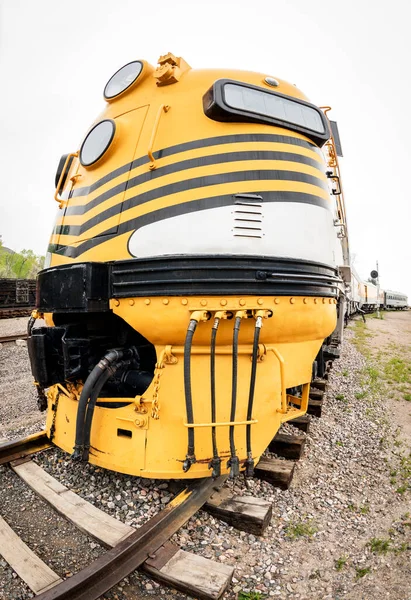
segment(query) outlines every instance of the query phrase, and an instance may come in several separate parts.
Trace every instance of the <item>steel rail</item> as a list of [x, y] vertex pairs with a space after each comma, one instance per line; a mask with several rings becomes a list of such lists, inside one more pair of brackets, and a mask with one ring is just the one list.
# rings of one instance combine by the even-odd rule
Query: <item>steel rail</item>
[[21, 334], [16, 334], [0, 336], [0, 343], [10, 342], [22, 339], [27, 341], [28, 335], [27, 333], [19, 333]]
[[48, 438], [45, 431], [40, 431], [40, 432], [30, 435], [24, 438], [0, 444], [0, 465], [7, 463], [12, 461], [43, 450], [51, 446], [52, 444]]
[[155, 552], [195, 514], [208, 499], [215, 490], [223, 484], [228, 476], [223, 476], [214, 480], [209, 478], [193, 481], [160, 512], [128, 537], [78, 573], [47, 591], [36, 596], [36, 600], [96, 600], [133, 571], [143, 564], [146, 559]]

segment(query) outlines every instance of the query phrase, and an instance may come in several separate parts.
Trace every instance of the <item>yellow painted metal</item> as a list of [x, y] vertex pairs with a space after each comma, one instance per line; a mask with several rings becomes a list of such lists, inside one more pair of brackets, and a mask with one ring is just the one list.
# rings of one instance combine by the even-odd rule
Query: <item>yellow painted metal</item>
[[[116, 133], [110, 146], [96, 164], [84, 168], [74, 157], [64, 188], [61, 200], [69, 210], [59, 213], [55, 224], [61, 229], [51, 235], [50, 247], [69, 245], [76, 249], [84, 240], [103, 235], [126, 222], [165, 207], [198, 200], [204, 196], [204, 188], [196, 187], [177, 194], [172, 194], [122, 209], [123, 205], [134, 196], [188, 179], [239, 171], [244, 174], [251, 169], [289, 171], [310, 175], [326, 184], [324, 162], [314, 148], [282, 143], [280, 135], [296, 139], [297, 144], [307, 137], [283, 128], [269, 125], [246, 123], [223, 123], [211, 120], [203, 114], [201, 106], [203, 95], [217, 79], [227, 78], [265, 87], [264, 79], [267, 74], [225, 69], [192, 69], [184, 60], [169, 53], [160, 58], [157, 70], [143, 60], [143, 70], [138, 79], [126, 92], [110, 100], [96, 120], [111, 119], [116, 122]], [[165, 173], [156, 178], [147, 178], [137, 187], [125, 188], [129, 179], [148, 174], [154, 165], [156, 170], [185, 161], [214, 155], [250, 151], [290, 152], [291, 147], [293, 154], [310, 158], [318, 167], [298, 161], [273, 159], [224, 162], [213, 165], [204, 165], [200, 159], [189, 168]], [[52, 251], [51, 266], [83, 261], [107, 261], [131, 258], [127, 243], [132, 231], [107, 238], [95, 248], [90, 248], [74, 257], [63, 256]], [[233, 143], [229, 139], [224, 143], [207, 144], [174, 153], [164, 153], [154, 159], [154, 146], [160, 150], [193, 141], [211, 139], [238, 133], [240, 128], [242, 134], [279, 134], [278, 141]], [[330, 201], [328, 192], [317, 184], [281, 179], [276, 181], [260, 179], [259, 190], [298, 192], [315, 195]], [[207, 186], [207, 195], [212, 198], [224, 194], [236, 194], [240, 188], [243, 193], [255, 192], [255, 182], [248, 181], [246, 175], [241, 183], [230, 182]], [[286, 95], [307, 100], [303, 93], [293, 85], [277, 78], [279, 82], [277, 91]], [[165, 127], [159, 126], [159, 116], [163, 114], [165, 106], [172, 106], [172, 117]], [[70, 233], [70, 226], [87, 226], [80, 234]], [[94, 203], [93, 208], [84, 211], [90, 203]], [[96, 223], [87, 228], [90, 221]], [[88, 190], [84, 194], [78, 190]]]
[[[210, 343], [213, 318], [220, 318], [216, 351], [216, 432], [223, 474], [228, 472], [226, 463], [230, 455], [228, 428], [230, 422], [233, 322], [229, 317], [237, 315], [243, 317], [239, 334], [237, 408], [235, 420], [235, 446], [242, 465], [246, 457], [246, 423], [255, 317], [264, 317], [259, 343], [254, 407], [251, 421], [253, 456], [256, 461], [283, 422], [303, 414], [307, 407], [312, 364], [323, 341], [334, 329], [336, 321], [335, 300], [306, 297], [245, 296], [134, 297], [110, 299], [110, 309], [154, 345], [157, 358], [153, 381], [143, 395], [135, 398], [98, 398], [105, 403], [126, 403], [118, 408], [96, 405], [91, 434], [90, 462], [102, 467], [139, 476], [162, 478], [189, 478], [210, 476], [208, 464], [212, 456], [210, 381]], [[193, 70], [184, 60], [170, 53], [160, 57], [157, 70], [143, 60], [143, 69], [137, 81], [117, 97], [110, 99], [94, 123], [111, 118], [116, 124], [116, 133], [109, 148], [94, 166], [83, 167], [76, 155], [68, 172], [60, 202], [67, 210], [59, 211], [51, 241], [51, 266], [91, 261], [104, 262], [129, 259], [128, 241], [133, 232], [121, 229], [129, 222], [162, 209], [196, 201], [204, 197], [204, 186], [175, 193], [172, 188], [186, 180], [231, 173], [245, 174], [240, 182], [229, 181], [207, 186], [206, 197], [255, 192], [256, 182], [246, 177], [249, 170], [301, 173], [305, 176], [258, 180], [258, 191], [298, 192], [317, 196], [331, 203], [327, 189], [326, 162], [304, 135], [276, 126], [251, 123], [222, 123], [210, 119], [202, 112], [202, 97], [216, 80], [227, 78], [262, 87], [267, 74], [225, 69]], [[54, 443], [70, 453], [74, 445], [76, 416], [81, 384], [72, 383], [65, 386], [52, 386], [48, 393], [47, 432], [54, 431]], [[188, 323], [193, 318], [198, 321], [191, 353], [192, 394], [193, 398], [196, 462], [186, 474], [181, 467], [187, 451], [187, 420], [184, 389], [184, 344]], [[256, 152], [283, 153], [286, 160], [268, 159], [218, 161], [214, 164], [204, 164], [203, 157]], [[284, 95], [308, 100], [295, 86], [277, 78], [280, 83], [276, 90]], [[232, 135], [277, 135], [269, 141], [233, 141]], [[302, 398], [290, 397], [286, 389], [301, 385], [303, 389]], [[67, 256], [54, 250], [59, 246], [69, 246], [80, 253]], [[132, 202], [135, 195], [154, 195], [148, 201]], [[47, 325], [53, 327], [53, 314], [45, 314]], [[100, 244], [87, 246], [83, 243], [98, 237]], [[167, 193], [155, 194], [159, 188], [167, 188]], [[164, 118], [165, 108], [171, 106], [170, 114]], [[286, 138], [295, 139], [295, 144], [284, 143]], [[128, 184], [139, 178], [138, 186]]]
[[[212, 456], [210, 386], [210, 340], [214, 314], [221, 310], [221, 300], [226, 301], [225, 312], [242, 311], [244, 315], [241, 326], [238, 362], [238, 390], [235, 434], [235, 446], [242, 466], [247, 455], [245, 430], [251, 369], [252, 342], [256, 313], [260, 310], [257, 297], [207, 297], [190, 297], [184, 305], [181, 298], [166, 298], [170, 301], [165, 305], [162, 298], [134, 298], [133, 306], [125, 299], [111, 301], [112, 310], [155, 344], [158, 360], [154, 379], [144, 394], [133, 399], [117, 398], [117, 402], [128, 402], [127, 406], [114, 409], [96, 406], [91, 435], [90, 462], [99, 466], [139, 476], [154, 478], [197, 478], [211, 475], [208, 465]], [[283, 422], [301, 415], [306, 411], [312, 363], [323, 341], [334, 328], [336, 320], [335, 304], [312, 298], [295, 298], [293, 304], [288, 297], [264, 297], [264, 305], [271, 317], [264, 320], [261, 332], [260, 359], [258, 363], [252, 424], [253, 456], [257, 461]], [[216, 426], [217, 444], [223, 461], [222, 472], [228, 474], [230, 411], [233, 319], [220, 321], [216, 351]], [[188, 323], [193, 316], [199, 321], [193, 340], [191, 364], [196, 457], [197, 461], [186, 474], [181, 467], [187, 450], [187, 424], [184, 389], [183, 344]], [[70, 453], [74, 445], [75, 420], [78, 403], [73, 392], [60, 390], [53, 442]], [[302, 399], [287, 395], [285, 389], [303, 384]], [[49, 432], [54, 412], [50, 409], [46, 426]], [[54, 402], [52, 387], [49, 393], [50, 406]], [[207, 300], [207, 312], [202, 307], [201, 300]], [[281, 393], [286, 399], [285, 413]], [[280, 364], [277, 354], [284, 360]]]

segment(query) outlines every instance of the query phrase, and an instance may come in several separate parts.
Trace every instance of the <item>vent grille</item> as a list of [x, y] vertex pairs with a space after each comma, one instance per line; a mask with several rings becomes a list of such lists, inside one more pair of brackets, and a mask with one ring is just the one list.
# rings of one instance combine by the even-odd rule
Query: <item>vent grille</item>
[[262, 208], [263, 200], [262, 196], [254, 194], [239, 194], [234, 197], [234, 209], [233, 213], [234, 217], [233, 233], [234, 237], [261, 238], [263, 237], [263, 219]]

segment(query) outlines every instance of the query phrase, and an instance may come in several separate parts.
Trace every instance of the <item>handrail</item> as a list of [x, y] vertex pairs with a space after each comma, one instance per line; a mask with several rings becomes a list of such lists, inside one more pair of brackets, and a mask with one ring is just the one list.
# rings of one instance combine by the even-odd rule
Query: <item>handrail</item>
[[281, 387], [281, 408], [276, 411], [285, 414], [287, 411], [287, 396], [285, 384], [285, 378], [284, 367], [285, 363], [283, 358], [277, 349], [273, 346], [266, 346], [267, 351], [272, 351], [277, 358], [279, 362], [280, 367]]
[[69, 163], [72, 158], [77, 158], [79, 154], [77, 150], [76, 152], [68, 154], [58, 181], [55, 192], [54, 197], [54, 198], [59, 204], [59, 208], [62, 208], [63, 203], [63, 199], [59, 198], [58, 195], [63, 178], [66, 173], [67, 167]]
[[[336, 197], [337, 211], [340, 217], [340, 221], [342, 222], [342, 228], [339, 236], [342, 240], [342, 245], [344, 264], [349, 265], [350, 261], [348, 239], [348, 232], [343, 189], [341, 182], [339, 163], [333, 135], [331, 127], [330, 128], [330, 136], [325, 145], [328, 151], [328, 166], [335, 171], [335, 175], [330, 179], [337, 179], [339, 189], [335, 191], [334, 196]], [[328, 106], [324, 107], [320, 107], [323, 111], [327, 119], [329, 120], [327, 113], [331, 110], [331, 107]]]
[[162, 113], [166, 112], [170, 109], [170, 105], [161, 104], [158, 111], [154, 125], [149, 144], [148, 151], [148, 156], [151, 162], [149, 166], [150, 171], [156, 169], [155, 159], [153, 153], [153, 148], [158, 128]]

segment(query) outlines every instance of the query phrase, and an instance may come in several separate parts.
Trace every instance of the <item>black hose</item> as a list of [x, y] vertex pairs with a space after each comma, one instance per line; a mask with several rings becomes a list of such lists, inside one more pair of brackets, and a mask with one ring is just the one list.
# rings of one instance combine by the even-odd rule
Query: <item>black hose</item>
[[104, 372], [104, 367], [98, 363], [91, 372], [84, 384], [80, 397], [77, 410], [76, 425], [76, 433], [74, 451], [72, 455], [72, 460], [82, 460], [82, 455], [84, 443], [84, 424], [88, 399], [89, 399], [95, 385]]
[[94, 411], [99, 394], [107, 381], [114, 375], [117, 370], [121, 369], [130, 364], [129, 360], [118, 362], [116, 362], [106, 368], [96, 383], [91, 393], [86, 412], [84, 427], [84, 436], [83, 453], [82, 460], [87, 461], [89, 457], [90, 443], [91, 430]]
[[[237, 398], [237, 383], [238, 361], [238, 343], [239, 331], [241, 323], [241, 317], [236, 317], [234, 326], [233, 341], [233, 353], [232, 376], [232, 395], [230, 419], [231, 422], [235, 422]], [[234, 425], [230, 425], [229, 431], [230, 449], [230, 458], [227, 464], [230, 468], [230, 478], [236, 477], [239, 473], [239, 460], [236, 454], [234, 439]]]
[[27, 333], [30, 338], [32, 331], [36, 319], [33, 317], [31, 315], [28, 321], [27, 328]]
[[[257, 316], [254, 333], [252, 360], [252, 364], [249, 395], [247, 413], [247, 421], [251, 421], [252, 416], [255, 388], [257, 366], [258, 350], [259, 339], [262, 323], [262, 318]], [[251, 436], [251, 424], [247, 424], [246, 429], [247, 458], [245, 464], [246, 469], [245, 471], [246, 477], [252, 477], [254, 469], [254, 461], [252, 457]]]
[[[216, 422], [216, 401], [215, 378], [215, 359], [216, 337], [220, 319], [219, 318], [215, 318], [212, 330], [211, 339], [210, 364], [211, 397], [211, 419], [212, 423]], [[214, 478], [221, 476], [221, 458], [219, 458], [216, 437], [216, 427], [212, 425], [212, 435], [213, 457], [209, 464], [209, 468], [213, 469], [212, 476]]]
[[80, 397], [77, 411], [76, 426], [76, 433], [74, 451], [72, 455], [72, 460], [82, 460], [84, 441], [84, 433], [85, 419], [88, 401], [99, 379], [109, 366], [121, 359], [124, 355], [131, 356], [135, 356], [135, 348], [129, 349], [114, 349], [109, 351], [99, 362], [93, 369], [85, 381]]
[[115, 373], [116, 367], [110, 367], [103, 371], [96, 383], [91, 393], [87, 408], [84, 425], [84, 438], [82, 460], [87, 461], [89, 457], [90, 443], [91, 429], [95, 405], [98, 397], [107, 380]]
[[[191, 353], [192, 341], [197, 325], [197, 321], [191, 318], [187, 331], [184, 347], [184, 381], [185, 397], [187, 420], [187, 424], [193, 424], [194, 420], [191, 385]], [[196, 461], [194, 441], [194, 427], [188, 427], [188, 446], [186, 458], [183, 464], [183, 471], [187, 472]]]

